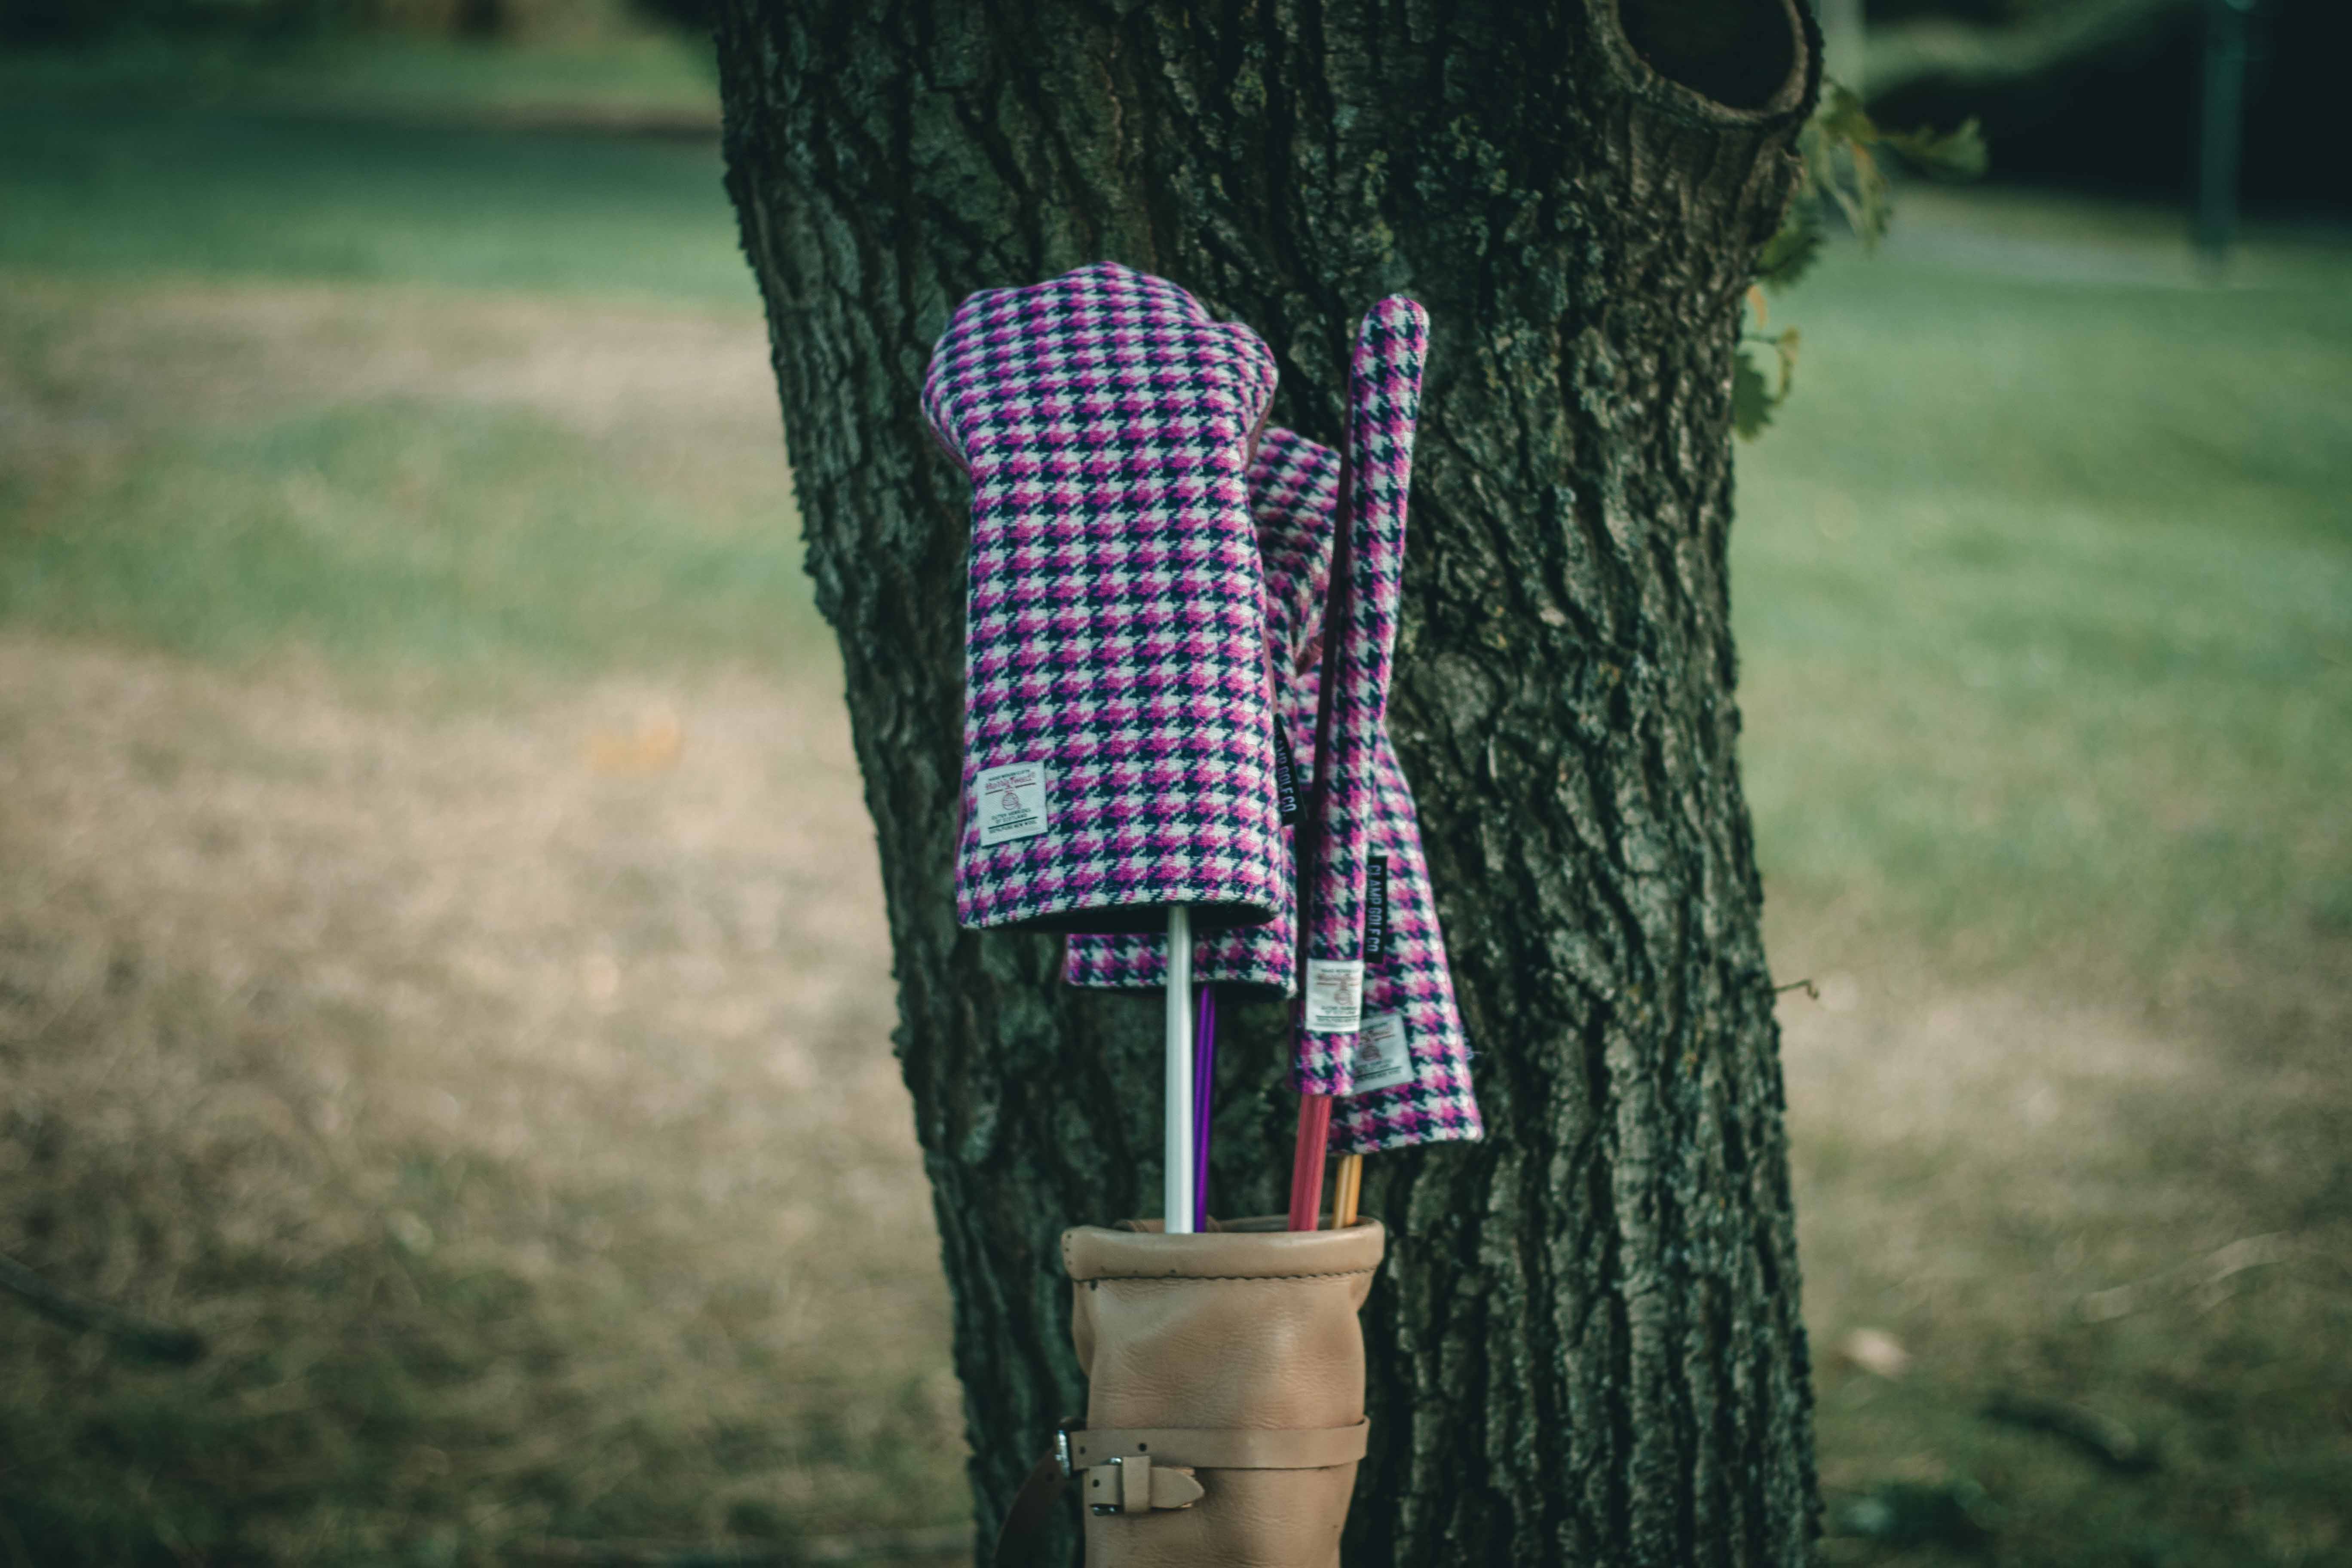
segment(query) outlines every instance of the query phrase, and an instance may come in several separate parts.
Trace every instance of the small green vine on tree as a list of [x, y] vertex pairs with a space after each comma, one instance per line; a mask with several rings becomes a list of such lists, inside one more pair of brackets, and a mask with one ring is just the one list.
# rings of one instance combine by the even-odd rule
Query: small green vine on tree
[[[1858, 96], [1835, 82], [1824, 81], [1822, 100], [1798, 138], [1801, 181], [1780, 228], [1759, 254], [1756, 283], [1747, 297], [1759, 330], [1745, 331], [1735, 368], [1734, 426], [1738, 435], [1749, 440], [1760, 434], [1790, 394], [1801, 335], [1793, 325], [1769, 334], [1766, 291], [1777, 293], [1794, 284], [1816, 261], [1825, 239], [1828, 207], [1834, 205], [1868, 250], [1884, 237], [1893, 215], [1892, 188], [1878, 150], [1885, 149], [1930, 177], [1963, 182], [1981, 175], [1987, 165], [1987, 149], [1978, 121], [1972, 118], [1952, 132], [1888, 132], [1874, 125]], [[1778, 374], [1767, 374], [1756, 349], [1770, 348]]]

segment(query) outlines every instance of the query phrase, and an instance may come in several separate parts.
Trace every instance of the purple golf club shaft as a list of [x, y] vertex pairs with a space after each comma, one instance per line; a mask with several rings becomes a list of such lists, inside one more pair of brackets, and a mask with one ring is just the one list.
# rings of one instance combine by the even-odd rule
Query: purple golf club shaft
[[1195, 1034], [1194, 1077], [1194, 1214], [1196, 1225], [1206, 1224], [1213, 1091], [1215, 1052], [1215, 986], [1206, 984], [1201, 987]]

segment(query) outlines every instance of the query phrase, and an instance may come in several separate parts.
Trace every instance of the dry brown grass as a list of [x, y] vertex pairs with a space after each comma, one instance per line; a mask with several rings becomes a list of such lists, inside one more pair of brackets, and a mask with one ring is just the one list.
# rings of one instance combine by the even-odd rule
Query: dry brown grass
[[[196, 1373], [132, 1371], [35, 1322], [0, 1315], [15, 1408], [50, 1407], [152, 1468], [152, 1485], [334, 1498], [334, 1510], [251, 1503], [179, 1528], [309, 1561], [444, 1552], [451, 1562], [546, 1532], [681, 1537], [951, 1522], [957, 1422], [927, 1197], [889, 1049], [888, 959], [868, 836], [837, 706], [820, 689], [719, 677], [695, 686], [609, 681], [527, 712], [423, 719], [349, 700], [318, 673], [233, 679], [154, 658], [13, 637], [0, 642], [0, 1089], [3, 1249], [78, 1289], [202, 1331], [215, 1351]], [[1903, 1474], [2095, 1513], [2106, 1477], [2060, 1442], [1987, 1426], [1980, 1401], [2001, 1391], [2084, 1403], [2154, 1438], [2202, 1525], [2262, 1543], [2273, 1562], [2324, 1562], [2346, 1544], [2341, 1512], [2244, 1484], [2247, 1451], [2294, 1456], [2315, 1475], [2352, 1459], [2352, 1401], [2296, 1349], [2341, 1342], [2352, 1228], [2333, 1195], [2348, 1107], [2326, 1048], [2331, 1018], [2264, 1019], [2265, 1071], [2200, 1017], [2000, 991], [1957, 994], [1892, 959], [1826, 976], [1820, 1004], [1792, 996], [1785, 1018], [1811, 1319], [1823, 1356], [1824, 1478], [1835, 1498]], [[1912, 1364], [1890, 1379], [1838, 1352], [1865, 1328], [1894, 1336]]]
[[[2326, 978], [2206, 974], [2171, 997], [2081, 999], [2051, 985], [1958, 990], [1882, 940], [1859, 970], [1828, 972], [1817, 1003], [1794, 994], [1782, 1009], [1807, 1309], [1816, 1347], [1823, 1480], [1840, 1519], [1856, 1498], [1893, 1480], [1981, 1490], [2000, 1530], [2000, 1561], [2034, 1563], [2338, 1563], [2352, 1555], [2352, 1380], [2338, 1352], [2352, 1337], [2352, 1100], [2339, 1058], [2347, 1021], [2342, 990]], [[1992, 1405], [2053, 1401], [2116, 1423], [2156, 1456], [2153, 1474], [2126, 1474], [2082, 1443], [1989, 1417]], [[1791, 929], [1775, 946], [1790, 958], [1823, 956], [1820, 934]], [[1858, 1541], [1832, 1540], [1832, 1561], [1897, 1561]]]
[[[692, 689], [611, 682], [522, 717], [418, 720], [344, 702], [318, 677], [235, 680], [148, 658], [12, 638], [0, 643], [0, 1167], [11, 1172], [0, 1247], [76, 1288], [201, 1330], [216, 1348], [195, 1373], [131, 1373], [14, 1314], [0, 1314], [10, 1408], [106, 1424], [131, 1405], [225, 1449], [136, 1455], [161, 1489], [244, 1490], [238, 1518], [182, 1528], [247, 1534], [299, 1562], [441, 1540], [460, 1555], [545, 1529], [684, 1533], [940, 1523], [939, 1491], [961, 1462], [928, 1198], [889, 1049], [888, 967], [871, 851], [838, 710], [815, 692], [722, 679]], [[330, 1510], [259, 1500], [289, 1487], [332, 1500]], [[353, 1497], [346, 1463], [383, 1471]]]

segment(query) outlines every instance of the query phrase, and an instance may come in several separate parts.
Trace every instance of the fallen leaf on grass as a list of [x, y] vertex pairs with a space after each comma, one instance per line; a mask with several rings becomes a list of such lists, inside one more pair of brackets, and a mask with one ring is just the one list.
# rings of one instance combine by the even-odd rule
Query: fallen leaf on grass
[[1838, 1344], [1839, 1354], [1849, 1363], [1864, 1371], [1889, 1380], [1900, 1379], [1907, 1371], [1911, 1362], [1910, 1353], [1899, 1341], [1884, 1330], [1866, 1327], [1854, 1329]]

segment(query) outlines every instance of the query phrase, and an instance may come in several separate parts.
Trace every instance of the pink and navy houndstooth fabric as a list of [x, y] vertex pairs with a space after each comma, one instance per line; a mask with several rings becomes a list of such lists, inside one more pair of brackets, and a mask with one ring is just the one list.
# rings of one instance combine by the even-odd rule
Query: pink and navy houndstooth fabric
[[[1476, 1140], [1484, 1134], [1470, 1073], [1468, 1043], [1459, 1014], [1411, 791], [1385, 734], [1381, 739], [1370, 852], [1386, 859], [1389, 931], [1385, 961], [1368, 963], [1364, 984], [1364, 1016], [1369, 1027], [1392, 1016], [1410, 1063], [1410, 1080], [1390, 1087], [1351, 1094], [1335, 1102], [1328, 1144], [1335, 1153], [1369, 1153], [1428, 1142]], [[1165, 984], [1165, 937], [1139, 935], [1072, 936], [1066, 978], [1070, 984], [1123, 989], [1157, 989]], [[1213, 959], [1222, 959], [1223, 984], [1250, 983], [1294, 957], [1289, 932], [1271, 925], [1203, 940], [1196, 956], [1195, 978], [1207, 974]], [[1316, 673], [1309, 668], [1297, 690], [1307, 712], [1307, 731], [1311, 733]], [[1312, 769], [1311, 752], [1297, 758], [1303, 776]]]
[[[1345, 1097], [1334, 1108], [1330, 1146], [1339, 1152], [1370, 1152], [1424, 1142], [1477, 1139], [1483, 1132], [1469, 1075], [1467, 1044], [1458, 1014], [1411, 794], [1386, 735], [1383, 712], [1372, 757], [1371, 813], [1366, 854], [1381, 858], [1387, 871], [1388, 935], [1384, 961], [1369, 963], [1364, 981], [1364, 1015], [1369, 1028], [1406, 1051], [1411, 1073], [1403, 1082]], [[1323, 609], [1335, 531], [1339, 464], [1329, 449], [1284, 430], [1268, 430], [1250, 473], [1250, 493], [1265, 567], [1268, 635], [1277, 670], [1277, 702], [1292, 742], [1302, 793], [1311, 778]], [[1194, 973], [1202, 982], [1287, 987], [1296, 970], [1291, 925], [1286, 919], [1273, 925], [1227, 933], [1202, 942]], [[1071, 937], [1066, 977], [1072, 984], [1155, 989], [1165, 983], [1164, 939], [1138, 936]], [[1358, 377], [1357, 391], [1387, 407], [1396, 391], [1375, 377]], [[1401, 529], [1386, 564], [1391, 616], [1402, 542]], [[1357, 434], [1393, 441], [1393, 428], [1379, 417], [1353, 426]], [[1401, 523], [1405, 473], [1388, 467]], [[1386, 454], [1376, 447], [1359, 453], [1359, 462], [1381, 461]]]
[[1261, 923], [1286, 907], [1288, 881], [1277, 807], [1261, 571], [1246, 489], [1250, 448], [1276, 385], [1273, 356], [1247, 327], [1215, 321], [1190, 294], [1168, 282], [1104, 262], [1031, 288], [978, 292], [957, 308], [935, 350], [923, 392], [924, 409], [941, 444], [970, 473], [974, 486], [967, 633], [964, 807], [957, 870], [958, 918], [967, 927], [1135, 931], [1159, 926], [1169, 904], [1189, 904], [1201, 928]]
[[1361, 324], [1350, 366], [1348, 424], [1349, 492], [1342, 524], [1349, 530], [1346, 618], [1323, 629], [1337, 643], [1327, 657], [1337, 688], [1323, 694], [1328, 723], [1318, 742], [1319, 821], [1301, 826], [1318, 838], [1308, 881], [1298, 889], [1307, 985], [1295, 1037], [1294, 1083], [1302, 1092], [1339, 1096], [1351, 1091], [1357, 1031], [1309, 1026], [1315, 1022], [1317, 974], [1363, 963], [1368, 851], [1377, 803], [1376, 773], [1397, 623], [1412, 450], [1427, 340], [1427, 313], [1412, 300], [1392, 296], [1377, 303]]
[[[1331, 555], [1339, 464], [1331, 449], [1280, 427], [1269, 427], [1261, 439], [1248, 474], [1248, 490], [1264, 570], [1267, 650], [1274, 675], [1276, 706], [1299, 772], [1295, 786], [1303, 793], [1312, 751], [1318, 672], [1312, 660], [1300, 664], [1310, 637], [1318, 639]], [[1288, 996], [1296, 981], [1293, 834], [1284, 828], [1280, 909], [1272, 922], [1213, 933], [1197, 943], [1195, 981]], [[1133, 933], [1119, 935], [1072, 935], [1067, 943], [1064, 979], [1076, 986], [1116, 989], [1157, 989], [1165, 983], [1165, 940], [1162, 934]]]
[[1422, 1143], [1477, 1140], [1484, 1132], [1470, 1075], [1468, 1045], [1457, 1006], [1412, 795], [1383, 731], [1371, 845], [1389, 868], [1387, 958], [1368, 965], [1364, 985], [1364, 1036], [1381, 1032], [1383, 1019], [1395, 1019], [1393, 1041], [1408, 1054], [1410, 1079], [1389, 1087], [1354, 1092], [1334, 1102], [1328, 1147], [1339, 1153], [1369, 1153]]

